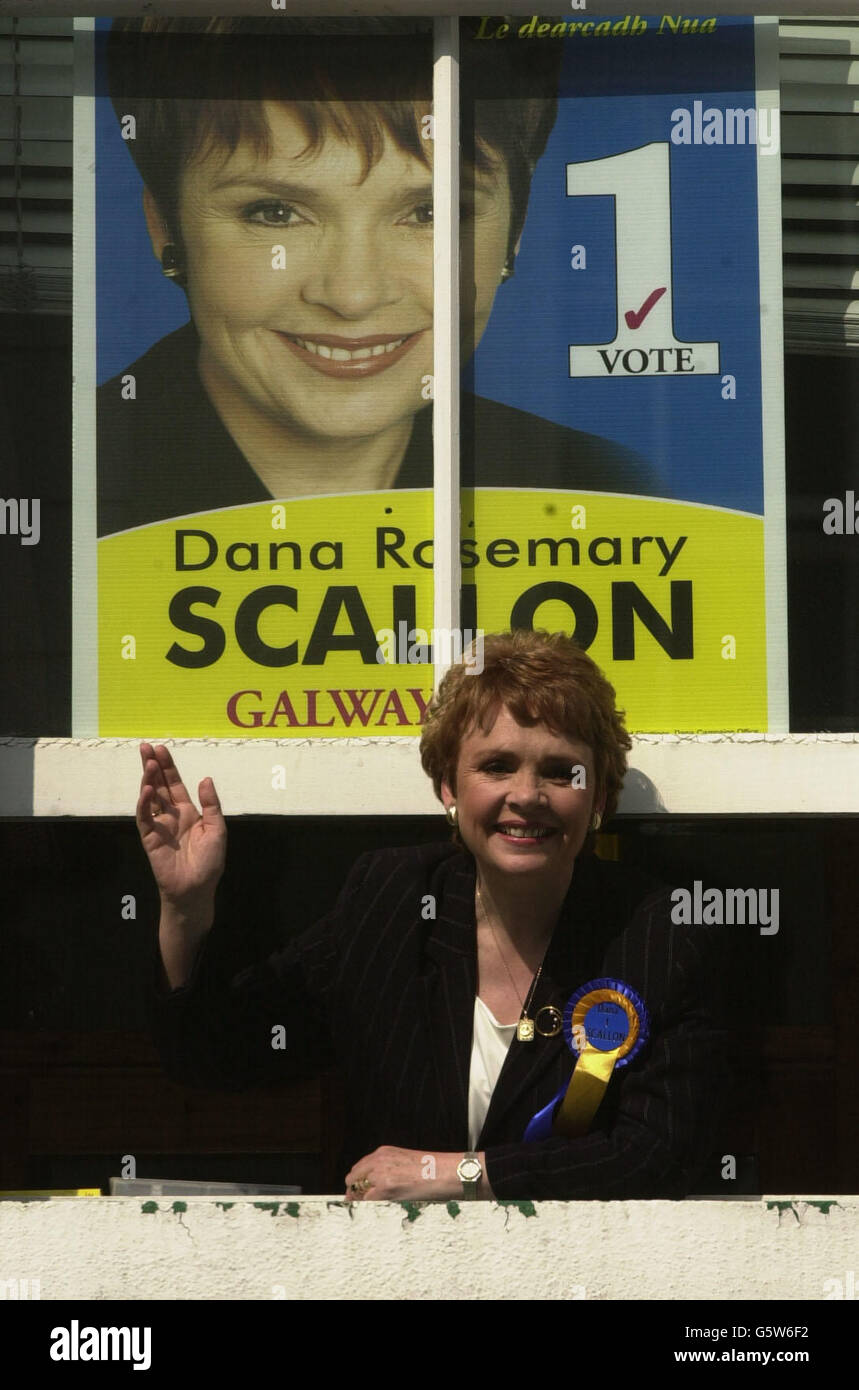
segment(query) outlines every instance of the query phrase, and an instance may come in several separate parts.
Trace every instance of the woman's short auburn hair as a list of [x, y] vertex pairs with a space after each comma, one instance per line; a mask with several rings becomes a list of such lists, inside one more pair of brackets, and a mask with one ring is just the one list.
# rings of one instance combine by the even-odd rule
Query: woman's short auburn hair
[[[365, 178], [381, 156], [386, 134], [405, 152], [431, 168], [425, 116], [432, 110], [433, 21], [427, 17], [311, 18], [284, 16], [202, 18], [148, 15], [115, 20], [105, 42], [108, 91], [118, 118], [135, 117], [135, 137], [127, 147], [170, 230], [171, 240], [181, 243], [178, 212], [183, 169], [201, 153], [214, 149], [231, 155], [244, 140], [262, 157], [271, 153], [271, 133], [262, 104], [267, 100], [286, 105], [307, 133], [306, 154], [315, 153], [329, 135], [348, 140], [362, 152]], [[474, 53], [473, 63], [464, 62], [461, 137], [465, 189], [477, 171], [496, 173], [500, 163], [508, 177], [512, 203], [508, 250], [512, 251], [523, 229], [533, 172], [558, 115], [556, 93], [562, 50], [560, 42], [496, 45], [489, 65], [486, 44], [468, 40], [478, 21], [463, 20], [463, 53]]]
[[476, 672], [474, 664], [457, 663], [448, 670], [431, 700], [420, 743], [421, 762], [440, 799], [443, 780], [456, 790], [456, 772], [461, 742], [474, 729], [488, 733], [504, 705], [518, 722], [527, 727], [542, 723], [557, 733], [588, 744], [594, 754], [597, 801], [605, 796], [604, 819], [608, 819], [615, 811], [625, 775], [631, 740], [625, 727], [623, 712], [617, 709], [615, 691], [591, 657], [566, 634], [519, 630], [482, 637], [482, 671]]

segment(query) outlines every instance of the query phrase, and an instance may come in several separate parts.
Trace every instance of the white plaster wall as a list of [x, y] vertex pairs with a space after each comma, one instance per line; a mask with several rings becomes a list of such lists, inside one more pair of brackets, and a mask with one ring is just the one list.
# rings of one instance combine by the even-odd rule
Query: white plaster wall
[[859, 1198], [782, 1197], [761, 1200], [609, 1203], [467, 1204], [454, 1216], [445, 1204], [362, 1203], [350, 1208], [336, 1198], [308, 1198], [259, 1206], [253, 1198], [239, 1199], [227, 1209], [213, 1198], [157, 1199], [147, 1207], [141, 1198], [66, 1199], [0, 1203], [0, 1290], [9, 1279], [39, 1281], [41, 1299], [362, 1299], [771, 1299], [822, 1300], [836, 1296], [838, 1279], [848, 1298], [859, 1297]]

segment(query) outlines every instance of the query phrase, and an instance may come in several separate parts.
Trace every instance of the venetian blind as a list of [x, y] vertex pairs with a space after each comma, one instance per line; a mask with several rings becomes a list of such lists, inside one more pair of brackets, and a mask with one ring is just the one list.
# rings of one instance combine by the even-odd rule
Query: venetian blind
[[72, 19], [0, 17], [0, 311], [71, 313], [72, 260], [72, 161], [73, 23]]
[[787, 350], [823, 353], [855, 351], [859, 346], [859, 20], [823, 16], [780, 21], [780, 50], [785, 338]]

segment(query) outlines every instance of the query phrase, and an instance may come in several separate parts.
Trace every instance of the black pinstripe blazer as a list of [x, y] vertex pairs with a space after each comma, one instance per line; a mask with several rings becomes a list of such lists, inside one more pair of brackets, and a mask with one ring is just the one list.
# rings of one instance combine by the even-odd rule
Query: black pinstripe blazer
[[[184, 988], [170, 993], [156, 985], [151, 998], [155, 1035], [168, 1071], [182, 1081], [231, 1089], [293, 1077], [336, 1060], [343, 1072], [347, 1099], [345, 1169], [382, 1144], [431, 1151], [464, 1151], [468, 1148], [467, 1098], [477, 975], [473, 857], [455, 846], [434, 844], [365, 854], [355, 862], [333, 911], [265, 961], [228, 979], [215, 967], [217, 935], [230, 927], [217, 921]], [[723, 1043], [707, 999], [713, 974], [711, 932], [671, 924], [669, 890], [655, 890], [634, 871], [587, 856], [578, 860], [532, 1007], [553, 1003], [561, 1010], [575, 988], [605, 974], [623, 980], [642, 995], [651, 1015], [651, 1041], [638, 1057], [612, 1079], [587, 1136], [525, 1144], [521, 1139], [529, 1119], [570, 1079], [573, 1058], [561, 1036], [523, 1044], [514, 1039], [498, 1080], [477, 1148], [486, 1150], [486, 1173], [496, 1197], [543, 1199], [680, 1197], [686, 1194], [715, 1143], [724, 1082]], [[272, 1047], [272, 1029], [285, 1028], [285, 1047]]]

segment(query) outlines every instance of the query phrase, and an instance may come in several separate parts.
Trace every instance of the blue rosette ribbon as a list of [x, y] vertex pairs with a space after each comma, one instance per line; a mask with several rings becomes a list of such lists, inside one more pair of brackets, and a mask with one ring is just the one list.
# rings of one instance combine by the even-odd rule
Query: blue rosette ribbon
[[642, 997], [623, 981], [607, 977], [590, 981], [576, 990], [567, 1003], [563, 1016], [564, 1039], [576, 1059], [569, 1085], [561, 1088], [553, 1099], [532, 1117], [523, 1137], [528, 1142], [559, 1136], [570, 1138], [586, 1134], [615, 1069], [627, 1066], [647, 1043], [649, 1036], [649, 1015]]

